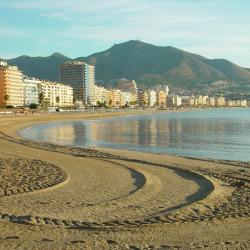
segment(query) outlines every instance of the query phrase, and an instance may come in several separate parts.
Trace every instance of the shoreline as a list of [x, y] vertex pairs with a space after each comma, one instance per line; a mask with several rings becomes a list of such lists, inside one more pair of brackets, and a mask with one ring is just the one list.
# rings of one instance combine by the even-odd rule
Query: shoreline
[[[197, 112], [207, 110], [211, 110], [211, 108], [182, 108], [184, 109], [168, 110], [138, 110], [134, 112], [130, 113], [132, 111], [125, 111], [117, 113], [113, 113], [109, 114], [105, 113], [81, 113], [83, 116], [86, 115], [88, 116], [81, 119], [74, 118], [76, 119], [53, 119], [50, 121], [36, 122], [29, 125], [25, 125], [15, 130], [12, 136], [29, 140], [32, 140], [32, 138], [25, 138], [19, 133], [23, 130], [31, 128], [34, 126], [54, 124], [65, 122], [65, 123], [75, 121], [92, 122], [96, 120], [103, 121], [101, 120], [112, 119], [116, 117], [120, 118], [141, 115], [145, 115], [145, 116], [156, 113], [161, 113], [189, 112], [193, 112], [193, 111]], [[148, 150], [144, 151], [131, 148], [114, 147], [102, 146], [92, 146], [76, 145], [72, 145], [68, 144], [68, 145], [62, 143], [58, 145], [63, 145], [71, 147], [89, 148], [101, 150], [109, 149], [110, 150], [116, 150], [135, 151], [143, 153], [149, 153], [159, 155], [172, 155], [177, 157], [181, 157], [189, 159], [194, 159], [213, 162], [224, 162], [230, 164], [230, 161], [234, 165], [247, 166], [250, 160], [245, 160], [243, 161], [239, 159], [235, 159], [211, 158], [205, 156], [203, 157], [182, 154], [178, 154], [163, 152], [155, 152]], [[59, 113], [49, 114], [56, 118], [57, 116], [61, 117]], [[62, 115], [70, 116], [72, 114], [66, 113], [62, 113]], [[94, 115], [94, 117], [89, 119], [89, 115]], [[39, 142], [49, 142], [45, 141], [33, 140]], [[101, 117], [99, 117], [103, 114], [108, 114]], [[228, 108], [219, 108], [224, 109], [228, 110]], [[243, 109], [245, 108], [240, 108]], [[53, 143], [55, 142], [50, 142]]]
[[[154, 247], [158, 248], [168, 244], [191, 248], [192, 244], [216, 246], [217, 242], [223, 245], [227, 240], [233, 247], [248, 246], [249, 200], [248, 196], [250, 173], [248, 164], [235, 167], [226, 162], [218, 162], [174, 156], [120, 150], [97, 148], [93, 149], [62, 146], [48, 143], [41, 143], [25, 140], [15, 134], [20, 127], [34, 124], [38, 122], [47, 122], [55, 120], [64, 120], [79, 119], [82, 114], [67, 117], [63, 115], [32, 117], [5, 117], [0, 123], [0, 158], [0, 165], [9, 159], [24, 159], [26, 163], [21, 163], [27, 170], [11, 176], [15, 179], [6, 176], [6, 182], [19, 180], [19, 176], [30, 176], [29, 186], [38, 187], [43, 192], [27, 189], [24, 182], [20, 180], [20, 186], [13, 194], [4, 190], [5, 194], [0, 197], [0, 228], [5, 236], [0, 239], [0, 245], [14, 247], [20, 245], [20, 241], [32, 247], [40, 245], [44, 248], [48, 243], [52, 248], [59, 245], [64, 249], [68, 243], [80, 249], [84, 247], [108, 249], [121, 249], [129, 244], [142, 248], [153, 243]], [[66, 183], [60, 186], [46, 179], [46, 164], [50, 164], [51, 176], [57, 180], [57, 173], [53, 174], [53, 166], [68, 173], [70, 177]], [[30, 160], [36, 162], [40, 175], [51, 187], [47, 190], [42, 182], [37, 182], [32, 169], [28, 170]], [[228, 225], [234, 226], [235, 230], [229, 241], [227, 235]], [[6, 237], [14, 234], [21, 229], [21, 234], [10, 242]], [[13, 173], [10, 160], [8, 171], [1, 174]], [[213, 228], [214, 233], [208, 236], [207, 232]], [[92, 238], [94, 232], [100, 232], [96, 238]], [[90, 114], [83, 119], [93, 119]], [[50, 238], [50, 243], [41, 239]], [[165, 233], [169, 235], [168, 239], [164, 238]], [[93, 117], [98, 120], [100, 114]], [[20, 189], [25, 195], [19, 195]], [[33, 233], [28, 235], [26, 229]], [[190, 236], [182, 238], [182, 234]]]

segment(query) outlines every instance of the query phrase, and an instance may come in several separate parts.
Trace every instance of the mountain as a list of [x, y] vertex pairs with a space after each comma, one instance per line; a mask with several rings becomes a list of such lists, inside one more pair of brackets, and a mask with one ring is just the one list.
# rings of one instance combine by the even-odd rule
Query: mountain
[[150, 85], [153, 83], [160, 83], [167, 82], [171, 85], [186, 86], [186, 87], [198, 84], [210, 83], [217, 80], [245, 81], [250, 83], [250, 76], [249, 71], [226, 60], [222, 59], [217, 59], [211, 60], [201, 56], [194, 54], [169, 46], [166, 47], [156, 46], [138, 41], [131, 41], [120, 44], [117, 44], [105, 51], [91, 55], [87, 59], [88, 62], [95, 62], [96, 66], [96, 78], [105, 80], [123, 77], [136, 80], [146, 85]]
[[[105, 51], [93, 54], [87, 57], [79, 57], [74, 60], [85, 61], [96, 66], [96, 79], [102, 80], [106, 83], [111, 79], [117, 79], [123, 77], [130, 79], [134, 79], [140, 84], [146, 86], [150, 86], [163, 83], [167, 83], [171, 86], [176, 86], [186, 88], [192, 88], [197, 86], [209, 84], [214, 81], [221, 80], [226, 80], [241, 83], [250, 83], [250, 70], [236, 65], [224, 59], [208, 59], [199, 55], [194, 54], [169, 46], [163, 47], [150, 44], [139, 41], [132, 40], [127, 42], [115, 45]], [[43, 79], [58, 80], [58, 68], [61, 63], [71, 59], [59, 53], [55, 53], [48, 57], [34, 57], [22, 56], [8, 61], [9, 64], [18, 66], [25, 74]]]
[[45, 57], [32, 57], [24, 55], [13, 59], [8, 60], [8, 64], [18, 66], [26, 75], [39, 78], [40, 79], [44, 79], [48, 80], [57, 81], [58, 80], [59, 72], [59, 65], [63, 63], [68, 60], [72, 60], [70, 58], [56, 52], [57, 53], [53, 53], [51, 56]]

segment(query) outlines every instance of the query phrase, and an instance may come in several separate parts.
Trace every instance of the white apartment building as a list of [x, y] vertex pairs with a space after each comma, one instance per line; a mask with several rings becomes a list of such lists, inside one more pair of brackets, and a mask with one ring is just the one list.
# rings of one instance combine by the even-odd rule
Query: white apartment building
[[235, 107], [236, 105], [236, 101], [228, 100], [226, 103], [227, 106], [231, 107]]
[[197, 97], [198, 101], [198, 105], [203, 106], [207, 105], [208, 96], [199, 96]]
[[157, 95], [156, 91], [152, 90], [150, 90], [149, 93], [149, 105], [150, 107], [154, 107], [156, 105], [157, 99]]
[[238, 107], [247, 107], [247, 100], [239, 100], [235, 101], [235, 106]]
[[225, 97], [223, 96], [219, 96], [221, 97], [217, 97], [215, 100], [215, 105], [219, 107], [221, 106], [225, 106]]
[[173, 106], [178, 107], [182, 105], [182, 98], [180, 96], [176, 95], [172, 97], [172, 100]]
[[62, 84], [61, 83], [45, 81], [42, 81], [39, 85], [39, 93], [43, 93], [44, 97], [43, 97], [45, 102], [49, 105], [47, 106], [57, 106], [61, 107], [72, 106], [73, 104], [73, 89], [71, 86]]
[[210, 106], [214, 107], [216, 103], [215, 98], [216, 97], [211, 97], [209, 98], [208, 98], [207, 102], [209, 106]]
[[38, 85], [41, 84], [41, 81], [35, 78], [33, 78], [25, 76], [23, 82], [24, 80], [24, 106], [28, 106], [31, 104], [39, 104], [39, 92]]
[[85, 74], [84, 85], [84, 89], [83, 93], [85, 104], [89, 104], [91, 99], [93, 95], [92, 91], [93, 89], [93, 85], [95, 85], [95, 66], [91, 65], [85, 63]]
[[119, 89], [114, 89], [112, 90], [113, 96], [113, 106], [116, 107], [120, 107], [121, 105], [121, 90]]
[[247, 104], [247, 100], [241, 100], [240, 103], [241, 107], [247, 107], [248, 105]]
[[194, 96], [190, 96], [188, 102], [189, 105], [191, 106], [195, 106], [195, 97]]
[[167, 97], [169, 94], [169, 88], [166, 84], [165, 89], [165, 90]]
[[130, 92], [123, 92], [122, 90], [121, 95], [121, 106], [123, 106], [128, 105], [128, 107], [131, 103], [132, 101], [133, 103], [133, 94]]
[[91, 87], [90, 92], [91, 93], [90, 96], [90, 104], [94, 106], [97, 105], [98, 102], [102, 103], [106, 102], [106, 104], [108, 104], [107, 97], [107, 92], [106, 94], [107, 90], [104, 87], [95, 85], [94, 83]]
[[112, 90], [106, 89], [106, 104], [108, 107], [112, 107], [113, 105], [113, 94]]

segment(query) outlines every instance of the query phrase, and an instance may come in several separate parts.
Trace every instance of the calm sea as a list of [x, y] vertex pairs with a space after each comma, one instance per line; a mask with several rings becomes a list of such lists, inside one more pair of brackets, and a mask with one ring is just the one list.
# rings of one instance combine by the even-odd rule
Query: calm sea
[[106, 119], [89, 121], [56, 122], [47, 124], [38, 125], [24, 129], [20, 132], [23, 137], [37, 141], [47, 141], [53, 143], [86, 147], [101, 147], [140, 151], [167, 154], [206, 158], [236, 160], [250, 161], [250, 108], [242, 109], [207, 109], [195, 111], [181, 112], [162, 112], [150, 114], [116, 117]]

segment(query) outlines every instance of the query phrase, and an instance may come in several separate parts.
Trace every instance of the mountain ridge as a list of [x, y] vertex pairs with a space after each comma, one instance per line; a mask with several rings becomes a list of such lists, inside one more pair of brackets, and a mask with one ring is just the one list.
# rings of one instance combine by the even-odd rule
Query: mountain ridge
[[174, 86], [185, 88], [193, 88], [199, 85], [209, 84], [215, 81], [221, 80], [250, 83], [250, 69], [244, 68], [224, 59], [211, 59], [176, 48], [172, 46], [159, 46], [135, 40], [131, 40], [120, 44], [115, 44], [111, 47], [101, 52], [94, 53], [86, 57], [80, 57], [73, 59], [58, 52], [46, 57], [32, 57], [24, 55], [13, 59], [7, 60], [10, 65], [16, 65], [26, 74], [35, 77], [49, 80], [58, 81], [59, 73], [59, 65], [69, 60], [74, 60], [85, 61], [96, 66], [96, 80], [104, 80], [104, 84], [110, 80], [124, 77], [130, 79], [134, 79], [140, 84], [148, 87], [164, 83]]

